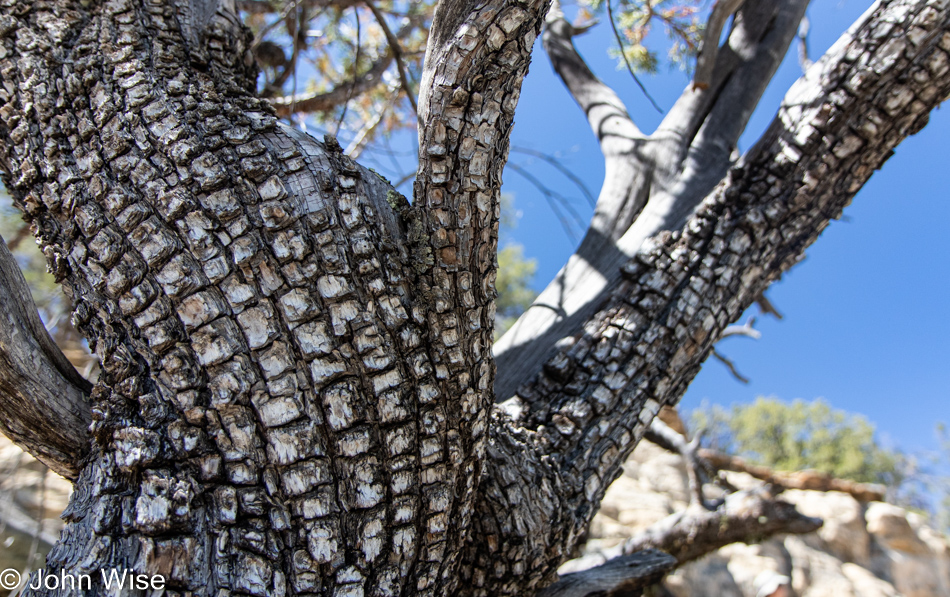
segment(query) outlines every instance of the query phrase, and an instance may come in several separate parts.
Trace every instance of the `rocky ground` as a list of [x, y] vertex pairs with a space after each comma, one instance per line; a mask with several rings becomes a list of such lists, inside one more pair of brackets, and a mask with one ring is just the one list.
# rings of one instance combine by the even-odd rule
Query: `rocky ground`
[[[756, 545], [734, 544], [679, 569], [665, 581], [665, 589], [675, 597], [756, 597], [756, 579], [767, 569], [790, 577], [795, 594], [800, 597], [950, 597], [950, 546], [947, 539], [926, 526], [920, 516], [883, 502], [861, 503], [846, 493], [788, 490], [781, 495], [806, 515], [824, 519], [824, 527], [812, 535], [775, 537]], [[644, 441], [626, 463], [624, 474], [610, 487], [584, 550], [586, 557], [567, 563], [562, 571], [583, 569], [604, 562], [599, 553], [687, 506], [687, 477], [681, 458]], [[66, 506], [70, 485], [0, 436], [0, 568], [29, 568], [31, 552], [34, 567], [42, 566], [42, 558], [63, 526], [57, 515]], [[729, 473], [729, 481], [742, 489], [760, 483], [743, 473]]]
[[[795, 596], [805, 597], [950, 597], [950, 542], [926, 525], [920, 516], [884, 502], [860, 503], [847, 493], [789, 490], [782, 493], [781, 498], [796, 505], [802, 513], [825, 520], [819, 532], [802, 536], [777, 536], [757, 545], [733, 544], [679, 569], [665, 581], [665, 587], [674, 597], [757, 597], [756, 579], [767, 569], [791, 578]], [[688, 506], [687, 476], [680, 457], [643, 441], [625, 465], [624, 474], [610, 487], [599, 514], [595, 518], [584, 553], [588, 556], [566, 564], [562, 571], [580, 570], [603, 561], [598, 552], [616, 545], [650, 525]], [[729, 482], [742, 489], [760, 482], [743, 473], [728, 473]]]

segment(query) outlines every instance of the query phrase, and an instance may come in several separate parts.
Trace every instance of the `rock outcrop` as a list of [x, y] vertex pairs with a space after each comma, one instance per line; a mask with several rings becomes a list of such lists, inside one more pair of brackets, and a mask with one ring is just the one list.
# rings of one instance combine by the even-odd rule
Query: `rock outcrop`
[[[780, 495], [805, 515], [823, 518], [824, 526], [814, 534], [799, 536], [777, 536], [755, 545], [733, 544], [679, 569], [663, 583], [673, 597], [756, 597], [760, 575], [767, 570], [790, 577], [795, 596], [805, 597], [950, 597], [950, 544], [946, 538], [930, 528], [920, 516], [893, 505], [881, 502], [861, 503], [847, 493], [788, 490]], [[687, 475], [681, 458], [644, 441], [625, 464], [624, 473], [610, 488], [592, 526], [583, 561], [567, 563], [565, 572], [598, 564], [597, 553], [615, 545], [674, 512], [684, 509], [689, 500]], [[761, 482], [743, 473], [728, 473], [728, 480], [737, 487], [748, 488]]]

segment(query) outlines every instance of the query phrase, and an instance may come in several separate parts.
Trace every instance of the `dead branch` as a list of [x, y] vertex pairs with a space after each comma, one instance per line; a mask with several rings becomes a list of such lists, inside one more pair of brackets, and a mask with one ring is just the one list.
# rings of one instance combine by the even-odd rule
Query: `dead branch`
[[393, 61], [392, 52], [388, 52], [376, 60], [368, 71], [340, 83], [331, 90], [317, 93], [301, 94], [271, 98], [269, 100], [275, 107], [279, 116], [287, 118], [293, 111], [300, 112], [327, 112], [346, 102], [348, 98], [365, 92], [375, 87], [380, 83], [385, 72]]
[[802, 515], [792, 504], [775, 499], [766, 486], [730, 494], [721, 507], [713, 511], [690, 509], [671, 515], [621, 544], [621, 554], [631, 554], [647, 549], [659, 549], [675, 557], [679, 566], [729, 544], [739, 542], [758, 542], [777, 534], [806, 534], [816, 530], [822, 526], [822, 520]]
[[676, 559], [663, 552], [650, 549], [633, 554], [616, 557], [601, 566], [565, 575], [557, 582], [539, 593], [539, 597], [625, 597], [642, 595], [643, 589], [659, 581], [677, 565]]
[[877, 484], [860, 483], [833, 477], [820, 471], [810, 470], [792, 472], [774, 471], [768, 467], [751, 464], [740, 458], [707, 449], [701, 449], [697, 455], [716, 469], [747, 473], [756, 478], [785, 489], [795, 489], [819, 491], [838, 491], [847, 493], [859, 501], [866, 502], [884, 500], [886, 488]]
[[0, 431], [53, 470], [67, 478], [74, 479], [78, 475], [80, 462], [89, 449], [88, 427], [92, 419], [88, 396], [92, 387], [73, 367], [54, 342], [41, 322], [26, 282], [6, 244], [0, 240], [0, 356]]
[[712, 355], [713, 357], [727, 367], [732, 376], [740, 382], [744, 384], [749, 384], [750, 379], [741, 374], [732, 360], [721, 353], [717, 350], [713, 348]]
[[697, 505], [708, 511], [714, 511], [722, 503], [719, 501], [707, 500], [703, 493], [703, 485], [713, 471], [705, 462], [697, 456], [701, 437], [697, 435], [692, 441], [687, 441], [686, 437], [673, 429], [657, 417], [652, 420], [650, 427], [644, 432], [644, 438], [671, 452], [679, 454], [683, 458], [686, 465], [691, 505]]
[[705, 89], [709, 88], [718, 53], [720, 36], [727, 21], [743, 4], [745, 0], [718, 0], [714, 5], [710, 16], [707, 22], [701, 49], [698, 56], [693, 84], [694, 88]]
[[775, 318], [780, 320], [783, 319], [783, 315], [776, 309], [771, 301], [763, 292], [756, 297], [755, 301], [762, 313], [774, 316]]

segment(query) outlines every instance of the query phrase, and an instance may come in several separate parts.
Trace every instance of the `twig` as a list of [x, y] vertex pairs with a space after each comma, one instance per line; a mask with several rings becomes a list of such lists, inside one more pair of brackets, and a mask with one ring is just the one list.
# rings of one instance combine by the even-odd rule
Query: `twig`
[[521, 147], [511, 147], [512, 151], [540, 158], [551, 165], [563, 174], [577, 186], [581, 190], [591, 207], [596, 206], [596, 201], [591, 192], [581, 179], [555, 159], [554, 157], [539, 151]]
[[739, 335], [745, 336], [756, 340], [761, 338], [761, 333], [753, 327], [756, 321], [755, 317], [751, 317], [744, 325], [731, 325], [726, 327], [721, 336], [721, 340], [729, 337]]
[[353, 79], [351, 79], [346, 98], [344, 102], [342, 111], [336, 127], [336, 134], [333, 136], [338, 136], [346, 115], [349, 101], [352, 99], [352, 94], [359, 70], [359, 63], [361, 56], [361, 26], [358, 7], [354, 7], [354, 13], [356, 21], [356, 45], [354, 65], [353, 67], [354, 73]]
[[539, 180], [523, 168], [516, 164], [510, 162], [505, 166], [511, 169], [520, 175], [537, 188], [545, 198], [559, 220], [566, 233], [574, 243], [578, 240], [576, 235], [566, 219], [561, 212], [557, 205], [558, 203], [573, 216], [578, 226], [582, 231], [584, 227], [583, 221], [579, 214], [570, 205], [566, 198], [552, 190], [548, 188]]
[[762, 313], [771, 315], [780, 320], [783, 320], [783, 315], [776, 309], [771, 301], [767, 297], [763, 291], [756, 297], [755, 301]]
[[717, 350], [713, 348], [712, 356], [718, 360], [726, 366], [734, 377], [743, 384], [748, 384], [751, 380], [744, 376], [738, 371], [734, 362], [730, 359], [722, 354]]
[[608, 17], [617, 42], [620, 48], [620, 52], [630, 74], [645, 96], [659, 113], [663, 114], [664, 112], [652, 97], [635, 73], [626, 55], [623, 42], [614, 20], [611, 0], [606, 1]]
[[371, 1], [366, 0], [366, 5], [372, 12], [383, 32], [392, 50], [396, 62], [400, 80], [415, 114], [419, 115], [415, 94], [409, 82], [403, 60], [402, 51], [399, 41], [393, 33], [386, 22], [384, 16]]
[[367, 146], [371, 135], [383, 120], [387, 111], [392, 108], [398, 95], [398, 89], [397, 92], [391, 96], [382, 109], [368, 122], [363, 125], [345, 150], [344, 153], [353, 159], [357, 159]]

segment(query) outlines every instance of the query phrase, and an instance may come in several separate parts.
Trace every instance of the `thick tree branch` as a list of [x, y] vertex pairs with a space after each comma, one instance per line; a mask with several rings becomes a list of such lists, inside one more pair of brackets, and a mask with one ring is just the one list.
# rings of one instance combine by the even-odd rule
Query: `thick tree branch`
[[648, 549], [657, 549], [672, 555], [682, 565], [727, 545], [738, 542], [757, 542], [776, 534], [807, 534], [822, 527], [822, 520], [803, 515], [791, 504], [774, 498], [765, 487], [730, 494], [720, 508], [714, 511], [688, 510], [670, 516], [624, 542], [621, 548], [622, 554], [632, 554]]
[[558, 4], [554, 4], [548, 14], [542, 39], [544, 47], [555, 71], [587, 117], [591, 128], [598, 140], [605, 157], [627, 152], [634, 146], [634, 141], [644, 137], [629, 115], [626, 107], [614, 91], [595, 76], [573, 45], [574, 28], [565, 18]]
[[718, 54], [720, 38], [725, 25], [729, 18], [741, 7], [745, 0], [717, 0], [714, 5], [710, 16], [706, 24], [702, 46], [698, 55], [693, 80], [693, 85], [701, 89], [707, 89], [711, 82], [713, 72]]
[[[950, 94], [950, 5], [937, 9], [922, 0], [882, 3], [844, 37], [790, 90], [770, 129], [704, 202], [681, 231], [656, 235], [623, 269], [624, 280], [577, 337], [569, 339], [531, 382], [522, 386], [508, 411], [517, 415], [511, 422], [545, 456], [567, 491], [558, 498], [559, 507], [575, 512], [578, 529], [586, 527], [606, 489], [662, 404], [676, 403], [728, 325], [737, 319], [768, 285], [801, 260], [804, 251], [844, 208], [905, 137], [922, 129], [931, 110]], [[900, 29], [886, 38], [874, 34], [880, 26]], [[515, 508], [509, 519], [525, 515]], [[504, 553], [506, 542], [502, 541], [497, 553]]]
[[[589, 554], [567, 566], [574, 569], [587, 567], [583, 570], [565, 575], [548, 590], [565, 585], [574, 587], [583, 579], [593, 583], [608, 595], [626, 595], [618, 590], [624, 586], [623, 563], [642, 554], [663, 554], [670, 558], [661, 577], [676, 568], [732, 543], [758, 543], [778, 534], [808, 534], [822, 527], [822, 520], [803, 515], [791, 504], [777, 499], [764, 487], [754, 489], [733, 493], [717, 508], [709, 509], [693, 507], [669, 516], [615, 547]], [[601, 595], [605, 593], [579, 592], [570, 595]], [[631, 569], [630, 581], [638, 580], [638, 575]]]
[[659, 581], [677, 566], [675, 558], [663, 552], [651, 549], [647, 549], [633, 554], [619, 556], [598, 567], [564, 575], [554, 584], [539, 593], [537, 597], [637, 597], [642, 595], [642, 590]]
[[617, 160], [606, 158], [606, 178], [591, 225], [580, 247], [537, 300], [494, 347], [499, 360], [497, 392], [499, 401], [510, 398], [520, 383], [536, 374], [553, 352], [553, 345], [565, 337], [575, 337], [618, 283], [620, 266], [657, 232], [680, 228], [702, 199], [727, 172], [737, 139], [792, 40], [806, 0], [784, 3], [759, 2], [744, 6], [728, 43], [719, 53], [711, 87], [702, 91], [689, 86], [653, 136], [636, 142]]
[[[236, 6], [237, 10], [251, 14], [264, 14], [277, 13], [284, 9], [282, 3], [265, 0], [236, 0]], [[361, 4], [363, 0], [298, 0], [297, 5], [309, 8], [323, 9], [332, 7], [342, 10]]]
[[55, 344], [40, 319], [32, 300], [28, 286], [6, 244], [0, 240], [0, 331], [0, 431], [54, 471], [70, 479], [76, 478], [84, 457], [89, 451], [91, 439], [88, 430], [91, 420], [89, 400], [90, 384], [80, 376]]

